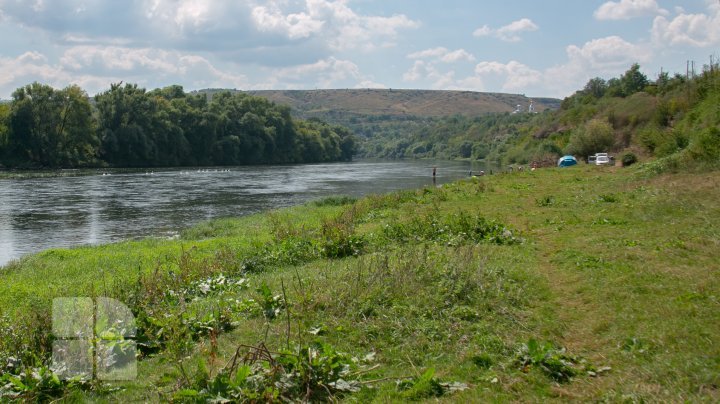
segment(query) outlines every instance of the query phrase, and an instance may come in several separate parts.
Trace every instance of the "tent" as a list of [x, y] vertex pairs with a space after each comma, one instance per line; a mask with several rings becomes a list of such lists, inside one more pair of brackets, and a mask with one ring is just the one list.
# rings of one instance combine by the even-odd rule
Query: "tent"
[[574, 156], [568, 155], [561, 157], [558, 161], [558, 166], [561, 167], [565, 167], [572, 166], [577, 164], [577, 161]]

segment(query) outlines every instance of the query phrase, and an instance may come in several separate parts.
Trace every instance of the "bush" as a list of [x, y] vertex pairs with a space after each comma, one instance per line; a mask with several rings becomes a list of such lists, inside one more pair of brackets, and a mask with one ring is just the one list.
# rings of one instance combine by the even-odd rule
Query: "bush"
[[609, 150], [615, 144], [615, 137], [612, 127], [608, 122], [598, 119], [594, 119], [587, 123], [584, 127], [579, 130], [571, 137], [567, 152], [571, 154], [579, 155], [585, 157], [595, 153]]
[[630, 152], [623, 154], [622, 158], [621, 156], [621, 161], [623, 166], [629, 166], [637, 162], [638, 161], [637, 157], [634, 153]]
[[714, 127], [703, 129], [694, 139], [688, 149], [690, 156], [693, 160], [704, 161], [717, 161], [720, 157], [720, 129]]

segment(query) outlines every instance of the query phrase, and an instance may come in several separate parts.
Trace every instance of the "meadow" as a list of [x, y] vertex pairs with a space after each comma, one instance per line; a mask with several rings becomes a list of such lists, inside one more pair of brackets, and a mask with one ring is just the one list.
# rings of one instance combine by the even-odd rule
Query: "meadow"
[[[450, 402], [527, 401], [720, 401], [720, 347], [715, 341], [720, 332], [720, 259], [720, 172], [654, 174], [639, 165], [627, 168], [580, 166], [565, 169], [552, 168], [473, 178], [446, 185], [361, 198], [332, 197], [304, 205], [243, 218], [215, 220], [185, 230], [178, 240], [147, 239], [93, 247], [49, 250], [7, 265], [0, 271], [0, 358], [7, 364], [1, 372], [0, 397], [5, 400], [179, 401], [192, 402], [215, 400], [260, 401], [290, 400], [371, 402], [440, 400]], [[106, 296], [118, 299], [132, 309], [137, 321], [138, 377], [130, 382], [60, 380], [47, 364], [54, 337], [49, 328], [52, 298], [60, 296]]]

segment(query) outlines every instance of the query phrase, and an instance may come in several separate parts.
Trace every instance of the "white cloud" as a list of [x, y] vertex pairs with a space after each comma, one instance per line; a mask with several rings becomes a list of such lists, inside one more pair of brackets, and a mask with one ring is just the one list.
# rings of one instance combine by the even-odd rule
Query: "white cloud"
[[581, 46], [571, 45], [566, 48], [568, 60], [563, 64], [546, 69], [544, 73], [544, 79], [549, 92], [553, 95], [567, 95], [581, 87], [590, 79], [594, 77], [614, 77], [623, 73], [635, 62], [641, 63], [648, 62], [653, 56], [649, 47], [630, 43], [617, 36], [611, 36], [603, 38], [595, 39], [587, 42]]
[[448, 53], [448, 49], [443, 47], [435, 47], [437, 48], [432, 48], [412, 53], [408, 55], [408, 58], [415, 59], [438, 58], [443, 56]]
[[538, 84], [542, 79], [542, 73], [529, 67], [529, 66], [513, 60], [505, 64], [496, 61], [488, 62], [486, 61], [478, 63], [475, 68], [475, 74], [483, 80], [489, 76], [494, 76], [495, 79], [503, 80], [502, 90], [513, 92], [522, 91], [531, 86]]
[[272, 1], [266, 6], [255, 6], [252, 11], [252, 19], [257, 29], [264, 32], [272, 32], [284, 35], [291, 39], [318, 37], [322, 40], [331, 48], [337, 50], [345, 50], [359, 48], [368, 50], [380, 47], [387, 47], [394, 46], [393, 42], [400, 29], [417, 28], [420, 24], [401, 14], [387, 17], [359, 15], [347, 5], [347, 0], [306, 0], [303, 11], [292, 13], [287, 13], [282, 10], [287, 5], [287, 1]]
[[1, 94], [9, 94], [19, 87], [33, 81], [39, 81], [53, 85], [61, 85], [60, 83], [69, 79], [68, 75], [63, 73], [57, 66], [50, 65], [46, 56], [36, 51], [28, 51], [15, 58], [0, 57], [0, 88]]
[[435, 63], [430, 63], [420, 60], [415, 60], [413, 67], [403, 74], [403, 80], [407, 82], [416, 82], [422, 80], [428, 81], [432, 89], [453, 89], [457, 87], [454, 78], [455, 72], [451, 70], [446, 72], [442, 72], [436, 67]]
[[651, 31], [653, 43], [658, 46], [691, 46], [701, 48], [720, 45], [720, 4], [716, 3], [709, 3], [708, 14], [687, 14], [683, 11], [670, 20], [660, 15], [654, 19]]
[[329, 57], [309, 64], [304, 64], [285, 68], [275, 69], [270, 72], [268, 81], [257, 86], [257, 88], [285, 88], [289, 89], [298, 88], [345, 88], [349, 87], [366, 88], [384, 88], [383, 84], [374, 82], [373, 77], [364, 75], [356, 64], [348, 60], [344, 60], [333, 57]]
[[414, 62], [413, 67], [403, 74], [403, 80], [408, 82], [412, 82], [417, 81], [424, 77], [425, 77], [427, 70], [425, 62], [419, 60]]
[[610, 36], [603, 38], [595, 39], [587, 42], [581, 47], [574, 45], [567, 46], [566, 51], [570, 64], [597, 71], [607, 70], [611, 71], [621, 67], [627, 68], [633, 62], [643, 62], [647, 61], [652, 57], [652, 53], [647, 47], [630, 43], [618, 36]]
[[620, 0], [619, 2], [609, 1], [601, 5], [594, 13], [594, 17], [599, 20], [626, 20], [637, 17], [660, 15], [669, 15], [668, 11], [660, 7], [655, 0]]
[[388, 87], [382, 83], [378, 83], [371, 80], [364, 80], [355, 85], [355, 88], [362, 89], [385, 89]]
[[61, 57], [58, 64], [51, 64], [45, 55], [35, 52], [27, 52], [15, 58], [0, 58], [0, 90], [2, 94], [9, 94], [15, 89], [32, 81], [38, 81], [60, 88], [76, 83], [91, 94], [104, 90], [113, 82], [124, 80], [153, 88], [181, 82], [194, 88], [214, 87], [231, 88], [247, 88], [249, 85], [246, 76], [225, 71], [218, 68], [201, 56], [151, 48], [137, 49], [118, 47], [88, 46], [84, 45], [69, 48]]
[[152, 48], [132, 48], [112, 46], [91, 46], [84, 45], [69, 48], [60, 59], [60, 66], [67, 72], [95, 72], [96, 74], [143, 78], [150, 77], [157, 79], [181, 80], [185, 82], [192, 83], [196, 86], [208, 85], [233, 88], [242, 88], [248, 85], [246, 76], [225, 72], [217, 68], [205, 58], [197, 55]]
[[[548, 96], [563, 97], [582, 87], [589, 79], [597, 76], [604, 77], [616, 77], [628, 69], [634, 62], [645, 63], [652, 59], [652, 50], [647, 46], [630, 43], [617, 36], [610, 36], [589, 41], [581, 45], [571, 45], [566, 48], [567, 61], [545, 69], [537, 69], [516, 60], [505, 62], [488, 60], [477, 63], [472, 74], [465, 77], [456, 78], [455, 71], [443, 72], [437, 68], [442, 65], [424, 60], [415, 60], [413, 66], [404, 74], [403, 79], [408, 82], [428, 82], [432, 88], [473, 90], [487, 92], [490, 82], [494, 91], [517, 93], [533, 93]], [[443, 48], [434, 48], [408, 55], [418, 58], [437, 58], [448, 52]]]
[[284, 15], [278, 6], [270, 7], [259, 6], [252, 9], [252, 18], [256, 26], [260, 31], [279, 32], [286, 34], [291, 39], [305, 38], [319, 32], [324, 25], [323, 21], [313, 19], [309, 14], [303, 13], [295, 13]]
[[464, 49], [459, 49], [451, 51], [443, 47], [438, 47], [436, 48], [432, 48], [416, 52], [409, 54], [407, 57], [411, 59], [434, 59], [446, 63], [453, 63], [464, 60], [471, 62], [475, 60], [475, 57]]
[[447, 63], [453, 63], [464, 60], [467, 61], [474, 61], [475, 57], [471, 54], [463, 49], [459, 49], [448, 53], [441, 57], [440, 61]]
[[504, 41], [511, 42], [517, 42], [521, 40], [520, 34], [524, 32], [530, 32], [538, 30], [539, 28], [530, 18], [523, 18], [497, 29], [493, 29], [486, 25], [474, 30], [473, 35], [477, 37], [488, 36], [493, 36]]

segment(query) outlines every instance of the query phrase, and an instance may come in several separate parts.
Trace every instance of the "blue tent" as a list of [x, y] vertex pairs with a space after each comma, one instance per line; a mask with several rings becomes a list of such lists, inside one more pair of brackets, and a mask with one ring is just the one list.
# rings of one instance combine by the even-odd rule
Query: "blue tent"
[[570, 155], [568, 155], [561, 157], [558, 161], [558, 166], [561, 167], [565, 167], [572, 166], [577, 164], [577, 161], [574, 156]]

